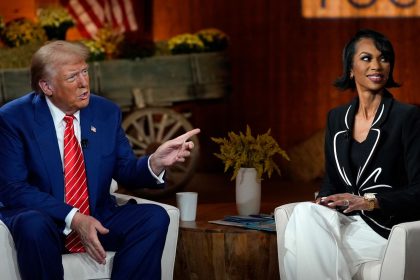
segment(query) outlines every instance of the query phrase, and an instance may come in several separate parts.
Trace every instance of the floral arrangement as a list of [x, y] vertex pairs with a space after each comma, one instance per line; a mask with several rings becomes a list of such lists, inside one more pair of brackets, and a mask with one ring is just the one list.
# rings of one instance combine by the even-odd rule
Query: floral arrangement
[[171, 53], [174, 54], [185, 54], [204, 51], [205, 47], [204, 44], [197, 35], [190, 34], [188, 33], [184, 33], [186, 34], [182, 34], [175, 36], [168, 41], [168, 47]]
[[290, 160], [286, 152], [282, 149], [279, 146], [275, 139], [270, 135], [271, 131], [270, 128], [265, 134], [259, 135], [255, 138], [252, 134], [250, 128], [247, 124], [246, 134], [241, 133], [237, 134], [233, 132], [228, 132], [228, 138], [211, 138], [215, 143], [220, 144], [220, 153], [214, 153], [215, 156], [219, 158], [224, 162], [225, 166], [224, 170], [225, 172], [231, 168], [233, 169], [233, 175], [230, 180], [235, 179], [241, 167], [250, 168], [256, 168], [259, 179], [265, 172], [268, 176], [270, 178], [274, 170], [280, 175], [280, 170], [278, 166], [274, 161], [273, 157], [278, 154], [287, 160]]
[[106, 57], [109, 58], [115, 58], [119, 53], [119, 49], [124, 39], [124, 35], [120, 32], [115, 31], [111, 26], [107, 26], [100, 29], [99, 29], [94, 38], [95, 41], [104, 49]]
[[38, 20], [42, 27], [48, 26], [51, 27], [55, 27], [57, 28], [63, 25], [68, 26], [66, 27], [71, 27], [75, 24], [73, 19], [66, 9], [60, 6], [51, 6], [44, 8], [38, 9], [37, 14]]
[[228, 36], [223, 32], [222, 31], [215, 28], [209, 28], [207, 29], [203, 29], [196, 33], [196, 34], [204, 44], [205, 48], [205, 51], [213, 52], [214, 51], [221, 51], [225, 50], [228, 46], [229, 40]]
[[203, 29], [194, 34], [187, 33], [178, 35], [173, 37], [167, 42], [167, 46], [171, 54], [184, 54], [202, 52], [206, 52], [221, 51], [226, 49], [228, 45], [229, 41], [228, 36], [223, 32], [215, 28], [209, 28], [207, 29]]
[[85, 45], [89, 50], [89, 61], [95, 61], [104, 60], [106, 55], [105, 53], [105, 49], [103, 47], [98, 41], [94, 40], [82, 40], [81, 43]]
[[61, 40], [65, 40], [67, 30], [75, 25], [74, 21], [70, 14], [68, 13], [66, 9], [60, 6], [52, 6], [44, 8], [38, 9], [37, 14], [38, 19], [39, 23], [44, 29], [47, 35], [49, 40], [57, 39]]
[[18, 47], [27, 44], [32, 43], [43, 42], [47, 40], [47, 38], [44, 29], [38, 24], [36, 24], [30, 20], [25, 18], [20, 18], [9, 21], [6, 25], [2, 33], [2, 38], [5, 44], [10, 47]]

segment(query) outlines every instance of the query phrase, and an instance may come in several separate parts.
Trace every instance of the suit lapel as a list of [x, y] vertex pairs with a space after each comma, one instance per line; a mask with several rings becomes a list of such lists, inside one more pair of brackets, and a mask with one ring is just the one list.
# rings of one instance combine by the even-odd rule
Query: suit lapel
[[344, 120], [344, 125], [345, 129], [337, 132], [334, 138], [334, 150], [337, 167], [340, 175], [350, 190], [354, 191], [359, 187], [363, 180], [369, 172], [365, 172], [370, 169], [368, 167], [380, 141], [381, 135], [381, 126], [388, 116], [393, 100], [392, 95], [386, 91], [377, 112], [368, 135], [364, 143], [365, 147], [363, 150], [362, 159], [362, 163], [357, 172], [357, 177], [354, 178], [350, 163], [350, 144], [355, 115], [359, 104], [358, 98], [355, 98], [347, 108]]
[[337, 132], [334, 137], [334, 150], [335, 158], [338, 170], [340, 175], [347, 186], [349, 192], [353, 192], [355, 183], [350, 165], [349, 153], [351, 137], [352, 137], [352, 130], [354, 119], [355, 109], [357, 105], [357, 101], [356, 99], [347, 107], [345, 116], [343, 120], [345, 129]]
[[60, 152], [58, 146], [56, 132], [52, 118], [44, 96], [39, 94], [33, 99], [35, 125], [33, 133], [35, 137], [35, 141], [37, 142], [42, 159], [45, 164], [45, 168], [48, 174], [50, 185], [52, 195], [58, 199], [64, 199], [64, 182], [63, 169]]
[[87, 178], [89, 195], [89, 199], [91, 210], [94, 210], [96, 206], [96, 202], [98, 198], [98, 185], [100, 157], [100, 148], [98, 136], [96, 133], [96, 129], [97, 125], [95, 123], [93, 112], [90, 106], [88, 106], [80, 111], [81, 133], [81, 138], [84, 143], [83, 153], [85, 162]]

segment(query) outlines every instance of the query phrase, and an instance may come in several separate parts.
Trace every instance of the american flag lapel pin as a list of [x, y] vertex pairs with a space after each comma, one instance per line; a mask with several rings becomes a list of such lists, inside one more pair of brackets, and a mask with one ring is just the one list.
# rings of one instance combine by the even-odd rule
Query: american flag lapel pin
[[91, 125], [90, 130], [94, 133], [96, 133], [96, 127], [92, 126]]

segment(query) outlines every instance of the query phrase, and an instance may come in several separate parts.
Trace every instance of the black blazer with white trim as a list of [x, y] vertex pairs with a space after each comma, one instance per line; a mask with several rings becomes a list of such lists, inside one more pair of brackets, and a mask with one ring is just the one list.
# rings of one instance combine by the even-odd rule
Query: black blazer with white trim
[[394, 99], [390, 93], [386, 92], [378, 109], [365, 143], [370, 148], [362, 155], [363, 163], [356, 171], [351, 170], [349, 150], [355, 114], [359, 105], [359, 101], [357, 97], [349, 104], [331, 110], [328, 115], [325, 144], [326, 175], [319, 196], [327, 196], [333, 194], [346, 192], [362, 196], [366, 193], [375, 193], [379, 204], [381, 208], [373, 211], [359, 211], [360, 216], [380, 235], [387, 238], [393, 225], [407, 221], [420, 220], [420, 110], [415, 106], [401, 103]]

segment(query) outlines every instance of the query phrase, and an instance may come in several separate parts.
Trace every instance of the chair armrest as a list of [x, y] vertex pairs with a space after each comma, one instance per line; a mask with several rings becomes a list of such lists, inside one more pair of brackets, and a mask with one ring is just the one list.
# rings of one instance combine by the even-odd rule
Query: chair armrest
[[130, 199], [134, 199], [138, 204], [155, 204], [160, 206], [164, 208], [168, 213], [170, 220], [168, 231], [162, 257], [162, 279], [172, 279], [174, 270], [176, 251], [178, 238], [179, 224], [179, 209], [173, 206], [153, 201], [132, 196], [123, 194], [116, 193], [112, 193], [116, 198], [118, 204], [121, 205], [127, 203]]
[[291, 203], [279, 206], [275, 209], [274, 213], [276, 225], [277, 247], [278, 256], [279, 264], [280, 279], [286, 279], [284, 272], [284, 264], [283, 262], [285, 253], [285, 249], [284, 244], [285, 244], [284, 235], [287, 224], [292, 213], [294, 208], [299, 202], [295, 203]]
[[175, 211], [179, 213], [179, 209], [174, 206], [162, 203], [137, 197], [124, 194], [114, 193], [111, 194], [116, 197], [118, 206], [119, 205], [122, 205], [126, 203], [131, 199], [133, 199], [139, 204], [155, 204], [160, 206], [164, 208], [168, 211]]
[[420, 267], [418, 263], [420, 256], [420, 221], [402, 223], [394, 226], [391, 231], [381, 268], [379, 280], [408, 279], [418, 279], [420, 272]]
[[15, 280], [20, 279], [19, 271], [17, 265], [16, 256], [16, 252], [14, 248], [14, 242], [12, 237], [6, 225], [0, 220], [0, 276], [1, 279], [6, 279]]

